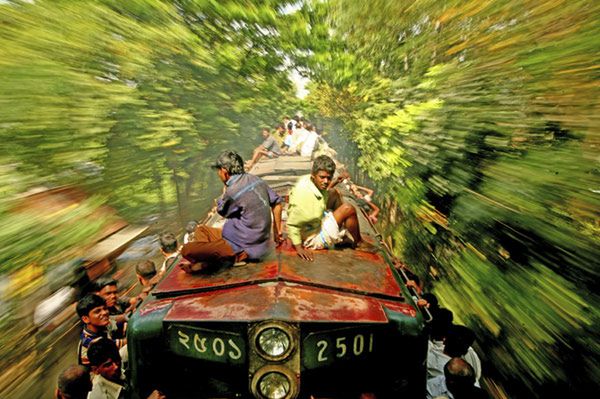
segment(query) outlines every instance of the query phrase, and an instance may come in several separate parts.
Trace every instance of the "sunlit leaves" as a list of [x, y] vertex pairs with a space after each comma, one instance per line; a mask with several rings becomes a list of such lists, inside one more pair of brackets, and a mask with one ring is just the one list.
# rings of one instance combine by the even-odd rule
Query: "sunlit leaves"
[[[541, 393], [545, 382], [559, 381], [562, 387], [572, 387], [572, 376], [556, 369], [572, 369], [600, 352], [586, 335], [597, 329], [600, 316], [591, 310], [597, 307], [598, 245], [598, 150], [598, 96], [597, 73], [600, 5], [584, 1], [394, 1], [374, 0], [367, 5], [357, 1], [316, 2], [315, 10], [329, 10], [329, 17], [312, 18], [311, 22], [328, 26], [329, 39], [317, 38], [319, 52], [311, 65], [313, 78], [319, 82], [308, 98], [311, 105], [326, 115], [343, 120], [347, 134], [360, 148], [359, 164], [378, 186], [378, 200], [398, 206], [390, 212], [388, 230], [398, 253], [417, 270], [441, 280], [434, 286], [443, 303], [455, 310], [463, 322], [477, 327], [485, 358], [503, 376], [510, 391]], [[578, 369], [577, 378], [583, 389], [597, 379], [597, 367]], [[334, 99], [343, 98], [350, 92], [355, 100], [339, 107]]]

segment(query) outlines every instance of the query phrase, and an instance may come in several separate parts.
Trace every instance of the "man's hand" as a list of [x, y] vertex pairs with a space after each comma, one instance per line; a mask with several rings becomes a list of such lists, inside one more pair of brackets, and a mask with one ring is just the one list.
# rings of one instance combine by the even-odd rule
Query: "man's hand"
[[304, 260], [309, 261], [313, 261], [314, 259], [311, 251], [308, 250], [304, 248], [300, 245], [294, 245], [294, 247], [299, 257]]
[[370, 214], [368, 217], [368, 218], [371, 222], [372, 224], [376, 224], [378, 219], [377, 220], [377, 216]]
[[155, 390], [146, 398], [149, 399], [166, 399], [166, 396], [161, 392], [157, 390]]
[[282, 232], [275, 232], [274, 235], [274, 240], [276, 244], [277, 247], [281, 245], [284, 241], [283, 234]]
[[412, 288], [420, 295], [422, 291], [418, 284], [417, 284], [415, 280], [409, 280], [405, 283], [408, 288]]

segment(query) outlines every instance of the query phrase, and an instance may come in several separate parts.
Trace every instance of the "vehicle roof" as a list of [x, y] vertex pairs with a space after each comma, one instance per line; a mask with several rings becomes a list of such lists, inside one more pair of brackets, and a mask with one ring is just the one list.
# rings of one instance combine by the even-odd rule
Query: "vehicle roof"
[[[402, 291], [395, 272], [387, 261], [377, 239], [378, 234], [363, 214], [359, 212], [359, 221], [364, 241], [375, 245], [371, 251], [355, 250], [349, 248], [315, 251], [314, 262], [308, 262], [299, 258], [288, 242], [270, 253], [263, 261], [239, 266], [224, 265], [214, 269], [195, 274], [189, 274], [174, 266], [152, 292], [156, 298], [173, 302], [173, 306], [168, 315], [168, 320], [249, 320], [265, 318], [314, 320], [382, 322], [386, 320], [383, 309], [383, 302], [397, 310], [414, 316], [414, 308], [405, 302]], [[286, 156], [258, 163], [251, 173], [261, 176], [280, 194], [287, 194], [297, 178], [310, 172], [310, 159]], [[224, 221], [213, 211], [203, 223], [217, 226]]]
[[285, 281], [361, 294], [371, 294], [383, 297], [402, 298], [402, 293], [391, 269], [380, 254], [349, 249], [316, 251], [313, 263], [305, 261], [296, 256], [289, 243], [271, 253], [263, 262], [251, 263], [238, 267], [226, 265], [216, 270], [191, 275], [176, 267], [158, 284], [153, 293], [156, 297], [161, 297], [200, 292], [271, 281]]

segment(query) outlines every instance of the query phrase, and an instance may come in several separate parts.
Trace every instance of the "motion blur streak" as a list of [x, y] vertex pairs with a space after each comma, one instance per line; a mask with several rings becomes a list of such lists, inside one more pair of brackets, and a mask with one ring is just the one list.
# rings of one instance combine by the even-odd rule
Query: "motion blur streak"
[[[234, 148], [247, 156], [260, 139], [258, 131], [299, 110], [325, 130], [353, 172], [370, 183], [385, 214], [380, 226], [394, 239], [389, 243], [400, 259], [413, 268], [458, 320], [476, 330], [486, 389], [496, 397], [524, 398], [599, 392], [600, 356], [598, 279], [600, 219], [599, 136], [600, 2], [581, 0], [328, 0], [130, 1], [0, 0], [0, 231], [0, 369], [0, 397], [48, 397], [54, 389], [58, 372], [75, 361], [78, 326], [72, 305], [91, 280], [104, 273], [130, 276], [121, 283], [123, 289], [132, 286], [132, 267], [117, 257], [146, 225], [155, 221], [153, 232], [166, 227], [178, 231], [188, 219], [202, 217], [221, 188], [208, 166], [222, 149]], [[299, 74], [310, 79], [308, 97], [297, 99], [291, 78]], [[146, 239], [139, 257], [154, 256], [155, 243]], [[107, 236], [121, 240], [104, 253]]]

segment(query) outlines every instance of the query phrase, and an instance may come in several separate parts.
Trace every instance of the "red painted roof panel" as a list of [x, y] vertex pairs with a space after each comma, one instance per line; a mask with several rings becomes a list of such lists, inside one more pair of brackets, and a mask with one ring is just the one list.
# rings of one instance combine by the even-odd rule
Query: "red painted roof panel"
[[374, 323], [387, 323], [387, 318], [379, 301], [375, 298], [339, 292], [313, 287], [307, 287], [292, 283], [280, 282], [271, 282], [260, 284], [230, 288], [214, 292], [207, 292], [181, 297], [173, 301], [173, 305], [165, 317], [165, 321], [251, 321], [271, 319], [289, 321], [365, 322]]

